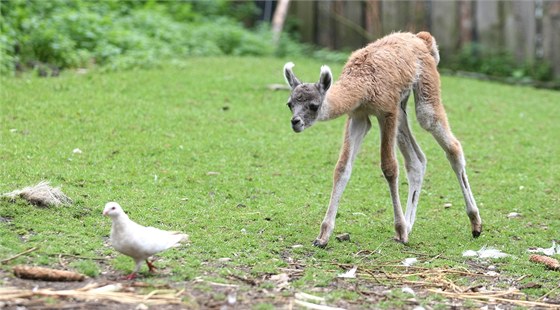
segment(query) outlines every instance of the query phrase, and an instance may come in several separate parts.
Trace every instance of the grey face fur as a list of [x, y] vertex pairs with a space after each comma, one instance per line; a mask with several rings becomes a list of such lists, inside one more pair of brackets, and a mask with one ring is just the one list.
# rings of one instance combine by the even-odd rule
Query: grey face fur
[[287, 104], [293, 114], [291, 119], [292, 129], [297, 133], [313, 125], [318, 118], [327, 92], [332, 83], [332, 74], [330, 70], [327, 66], [322, 66], [319, 82], [315, 83], [301, 83], [297, 77], [293, 73], [292, 68], [294, 64], [290, 62], [284, 66], [284, 74], [286, 81], [291, 88], [291, 93]]

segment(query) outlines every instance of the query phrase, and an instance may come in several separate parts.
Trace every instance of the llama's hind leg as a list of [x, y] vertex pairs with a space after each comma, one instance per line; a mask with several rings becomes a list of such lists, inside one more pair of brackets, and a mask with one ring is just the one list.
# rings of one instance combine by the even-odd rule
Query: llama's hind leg
[[427, 163], [426, 158], [411, 132], [408, 123], [406, 109], [408, 98], [410, 93], [408, 92], [401, 102], [401, 108], [399, 112], [399, 122], [397, 138], [397, 142], [404, 159], [408, 182], [409, 187], [407, 203], [407, 207], [405, 213], [405, 217], [407, 224], [408, 233], [410, 233], [414, 224], [420, 194]]
[[[395, 240], [404, 243], [408, 242], [408, 227], [407, 222], [403, 214], [400, 203], [398, 187], [398, 164], [395, 152], [395, 142], [397, 134], [398, 119], [398, 115], [391, 114], [378, 116], [381, 133], [381, 168], [389, 187], [394, 213], [394, 224], [396, 235]], [[395, 111], [398, 114], [398, 110]]]
[[437, 76], [429, 76], [424, 78], [420, 81], [415, 89], [416, 113], [421, 126], [432, 134], [444, 151], [456, 175], [463, 194], [466, 205], [466, 211], [471, 223], [471, 229], [473, 237], [477, 237], [481, 234], [482, 228], [482, 222], [477, 205], [469, 184], [466, 169], [466, 163], [460, 142], [455, 138], [450, 129], [444, 108], [440, 100], [439, 87], [439, 80]]

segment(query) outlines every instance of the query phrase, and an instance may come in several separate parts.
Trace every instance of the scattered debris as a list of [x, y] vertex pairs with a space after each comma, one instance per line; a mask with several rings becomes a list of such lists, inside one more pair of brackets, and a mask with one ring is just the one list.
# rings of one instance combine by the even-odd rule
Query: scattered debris
[[8, 193], [2, 194], [2, 197], [6, 197], [13, 201], [18, 197], [20, 197], [26, 200], [30, 203], [35, 205], [44, 207], [53, 205], [54, 206], [62, 205], [67, 204], [72, 204], [72, 200], [61, 191], [60, 187], [54, 188], [50, 186], [48, 181], [40, 181], [37, 185], [24, 188], [20, 190], [16, 190]]
[[560, 271], [560, 262], [557, 260], [553, 258], [541, 255], [536, 254], [532, 254], [528, 259], [532, 262], [543, 264], [552, 270]]
[[508, 214], [507, 217], [508, 218], [510, 219], [513, 218], [521, 217], [521, 214], [516, 212], [512, 212]]
[[142, 303], [150, 305], [181, 304], [181, 298], [176, 290], [163, 290], [157, 289], [152, 291], [146, 295], [139, 295], [129, 292], [121, 292], [122, 287], [117, 291], [113, 290], [118, 288], [118, 284], [110, 284], [105, 287], [96, 283], [92, 283], [80, 288], [73, 290], [53, 290], [49, 288], [43, 289], [22, 289], [10, 287], [0, 287], [0, 300], [8, 301], [16, 299], [29, 299], [35, 296], [52, 297], [64, 297], [82, 300], [109, 300], [121, 303], [126, 303], [137, 304]]
[[84, 275], [75, 272], [39, 267], [35, 267], [18, 265], [13, 268], [14, 275], [18, 277], [24, 279], [38, 280], [51, 281], [81, 281], [85, 279]]
[[446, 291], [439, 289], [428, 289], [428, 291], [434, 293], [442, 295], [448, 298], [466, 300], [470, 300], [490, 303], [494, 305], [498, 302], [503, 303], [507, 303], [524, 307], [539, 307], [550, 308], [556, 306], [549, 303], [525, 300], [526, 294], [517, 290], [511, 288], [505, 291], [498, 291], [468, 292], [456, 292]]
[[452, 203], [446, 203], [442, 206], [446, 209], [451, 208], [452, 207]]
[[208, 174], [206, 175], [211, 176], [217, 175], [221, 174], [218, 172], [210, 171], [206, 173]]
[[227, 296], [227, 304], [231, 306], [235, 305], [237, 301], [237, 291], [233, 290], [229, 292]]
[[343, 308], [331, 307], [323, 304], [325, 303], [325, 298], [312, 295], [300, 292], [295, 294], [295, 301], [294, 299], [295, 304], [308, 309], [323, 310], [343, 310]]
[[537, 283], [533, 282], [529, 282], [519, 287], [519, 289], [530, 289], [541, 288], [542, 286], [542, 284]]
[[483, 274], [490, 277], [495, 277], [499, 276], [499, 273], [495, 271], [491, 271], [493, 270], [486, 272]]
[[348, 233], [343, 233], [338, 235], [334, 238], [340, 242], [346, 241], [350, 241], [350, 234]]
[[288, 274], [286, 273], [279, 273], [281, 274], [272, 275], [270, 278], [270, 280], [274, 282], [276, 286], [276, 290], [279, 291], [285, 288], [289, 287], [289, 280], [290, 278]]
[[296, 244], [291, 247], [293, 248], [300, 248], [304, 246], [301, 244]]
[[407, 293], [412, 295], [415, 296], [415, 293], [413, 289], [409, 287], [403, 287], [402, 290], [403, 293]]
[[79, 148], [75, 148], [73, 151], [73, 154], [82, 154], [82, 152]]
[[1, 264], [5, 264], [21, 256], [29, 253], [34, 251], [38, 249], [36, 246], [25, 251], [13, 256], [8, 258], [1, 261], [0, 262]]
[[411, 266], [416, 263], [418, 262], [417, 258], [413, 257], [414, 258], [407, 258], [401, 262], [405, 266]]
[[556, 245], [556, 243], [554, 239], [552, 242], [552, 246], [549, 248], [543, 249], [545, 248], [529, 248], [527, 251], [530, 253], [542, 253], [548, 256], [551, 256], [556, 254], [560, 254], [560, 244]]
[[489, 247], [483, 246], [479, 251], [469, 250], [463, 252], [463, 257], [469, 257], [490, 258], [495, 259], [497, 258], [501, 258], [509, 256], [509, 254], [504, 253], [499, 250]]
[[228, 262], [232, 260], [232, 259], [228, 257], [223, 257], [225, 258], [219, 258], [218, 261], [221, 262]]
[[352, 268], [346, 272], [338, 275], [339, 278], [356, 278], [356, 276], [357, 266], [353, 266], [353, 268]]

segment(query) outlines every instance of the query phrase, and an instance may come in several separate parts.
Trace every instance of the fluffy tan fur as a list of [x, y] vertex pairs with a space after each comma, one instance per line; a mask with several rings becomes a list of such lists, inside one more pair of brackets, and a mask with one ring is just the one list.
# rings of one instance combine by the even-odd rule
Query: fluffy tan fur
[[[427, 84], [423, 88], [427, 97], [439, 98], [439, 75], [436, 60], [433, 55], [439, 55], [433, 38], [428, 32], [421, 32], [417, 35], [410, 33], [397, 33], [387, 36], [368, 45], [352, 53], [337, 82], [332, 85], [327, 94], [327, 102], [328, 108], [324, 120], [335, 118], [344, 114], [356, 112], [363, 112], [370, 114], [396, 113], [403, 90], [410, 89], [421, 73]], [[440, 108], [436, 110], [444, 113]]]

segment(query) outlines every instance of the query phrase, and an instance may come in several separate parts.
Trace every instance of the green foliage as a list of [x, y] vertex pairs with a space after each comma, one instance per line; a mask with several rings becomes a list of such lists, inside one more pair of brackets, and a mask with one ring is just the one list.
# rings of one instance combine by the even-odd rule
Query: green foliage
[[31, 1], [16, 0], [2, 3], [2, 13], [0, 43], [0, 74], [11, 74], [16, 66], [33, 68], [44, 65], [63, 69], [99, 65], [109, 69], [119, 69], [137, 67], [152, 67], [170, 58], [182, 58], [186, 56], [247, 55], [272, 55], [275, 51], [271, 43], [272, 39], [268, 28], [262, 26], [253, 32], [243, 27], [239, 21], [254, 14], [256, 9], [251, 2], [237, 4], [227, 1], [145, 1], [135, 2], [105, 1], [95, 2], [75, 0]]
[[462, 49], [458, 54], [448, 59], [442, 59], [443, 65], [453, 70], [458, 70], [483, 73], [490, 76], [506, 78], [512, 78], [516, 80], [525, 80], [530, 79], [542, 81], [551, 81], [553, 78], [552, 66], [548, 63], [542, 61], [522, 63], [516, 61], [511, 53], [504, 51], [489, 51], [479, 44], [469, 44]]

